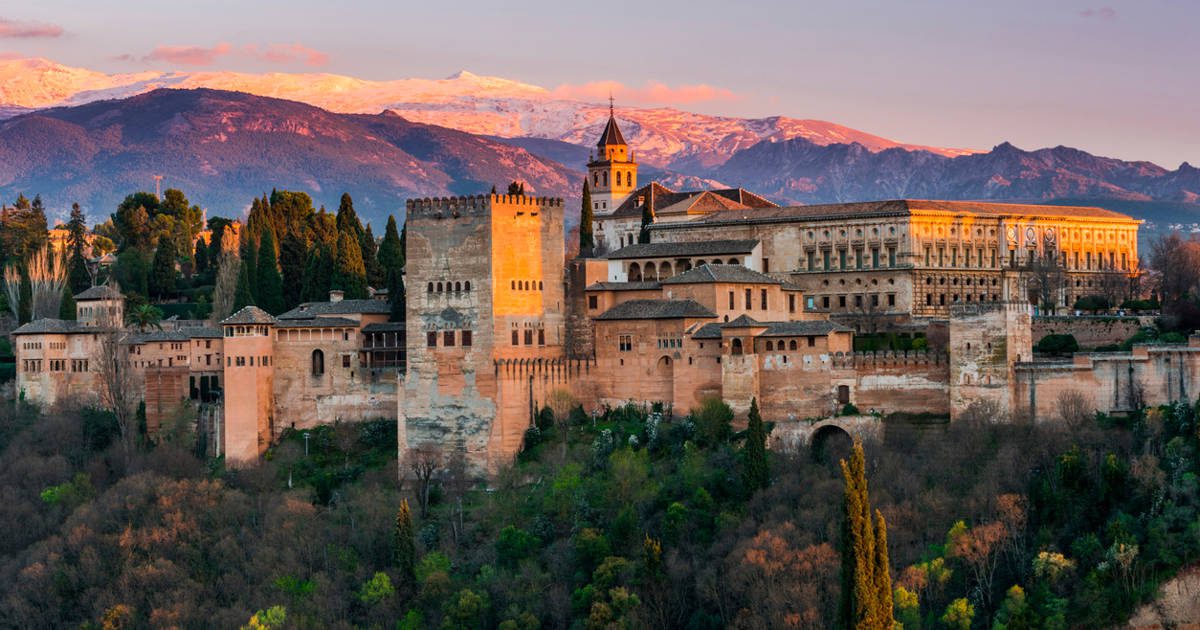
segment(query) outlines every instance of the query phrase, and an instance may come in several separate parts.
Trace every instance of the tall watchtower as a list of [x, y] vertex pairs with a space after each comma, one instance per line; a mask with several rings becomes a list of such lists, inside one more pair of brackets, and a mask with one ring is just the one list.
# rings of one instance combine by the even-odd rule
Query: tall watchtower
[[221, 322], [224, 340], [224, 434], [222, 438], [222, 450], [228, 462], [234, 465], [253, 464], [266, 449], [273, 436], [273, 375], [274, 355], [273, 336], [276, 319], [256, 306], [247, 306]]
[[615, 211], [637, 187], [637, 164], [615, 119], [615, 113], [610, 96], [610, 116], [597, 144], [597, 152], [588, 163], [588, 184], [590, 188], [594, 216], [599, 217], [608, 215]]

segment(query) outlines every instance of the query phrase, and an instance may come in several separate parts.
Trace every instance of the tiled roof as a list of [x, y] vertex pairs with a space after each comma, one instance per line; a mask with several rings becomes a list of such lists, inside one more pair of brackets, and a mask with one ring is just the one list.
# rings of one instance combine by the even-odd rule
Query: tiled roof
[[586, 287], [584, 291], [626, 291], [655, 290], [661, 288], [661, 283], [654, 281], [626, 282], [605, 282], [596, 282]]
[[[633, 192], [610, 216], [614, 218], [641, 217], [643, 205], [649, 205], [652, 212], [656, 214], [670, 214], [675, 211], [668, 209], [689, 199], [693, 199], [705, 194], [722, 198], [732, 204], [732, 208], [748, 209], [757, 208], [773, 208], [777, 205], [758, 195], [740, 188], [699, 191], [674, 191], [656, 182], [652, 182]], [[713, 206], [705, 206], [705, 208], [724, 209]], [[637, 203], [640, 197], [642, 204]]]
[[99, 332], [99, 328], [82, 326], [77, 321], [51, 318], [42, 318], [26, 323], [13, 331], [11, 335], [36, 334], [60, 334], [84, 332]]
[[827, 335], [832, 332], [853, 332], [853, 329], [837, 323], [826, 320], [810, 321], [772, 322], [765, 323], [767, 330], [758, 336], [765, 337], [792, 336], [816, 336]]
[[716, 317], [715, 313], [693, 300], [638, 299], [624, 302], [615, 306], [596, 318], [600, 320], [672, 319], [692, 318], [707, 318]]
[[135, 334], [130, 337], [129, 342], [136, 344], [155, 342], [175, 342], [186, 341], [191, 338], [185, 331], [176, 329], [168, 330], [156, 330], [148, 332]]
[[316, 317], [305, 319], [278, 319], [275, 325], [279, 328], [334, 328], [357, 327], [358, 322], [350, 319], [334, 317]]
[[707, 241], [668, 243], [642, 243], [632, 244], [607, 255], [607, 259], [661, 258], [719, 255], [732, 254], [750, 254], [760, 241], [754, 240], [715, 240]]
[[389, 322], [385, 323], [373, 323], [363, 327], [362, 330], [364, 333], [387, 332], [404, 332], [406, 329], [406, 324], [403, 322]]
[[721, 328], [746, 328], [759, 327], [764, 325], [746, 314], [742, 314], [733, 320], [722, 325]]
[[118, 299], [122, 297], [121, 293], [109, 285], [97, 285], [89, 288], [74, 296], [75, 301], [99, 300], [104, 299]]
[[252, 324], [274, 324], [277, 320], [269, 314], [256, 306], [248, 305], [221, 322], [221, 324], [229, 325]]
[[323, 316], [353, 314], [390, 314], [390, 306], [386, 301], [369, 299], [347, 299], [335, 302], [312, 302], [304, 303], [297, 307], [278, 316], [278, 319], [302, 319]]
[[188, 334], [189, 338], [195, 339], [198, 338], [220, 338], [224, 336], [220, 328], [209, 326], [204, 326], [202, 327], [190, 327], [178, 329]]
[[[768, 208], [751, 211], [733, 210], [713, 213], [695, 221], [704, 224], [725, 224], [768, 223], [872, 217], [909, 216], [916, 212], [933, 212], [963, 215], [1000, 217], [1007, 216], [1025, 217], [1030, 216], [1103, 219], [1122, 221], [1136, 221], [1127, 215], [1097, 207], [1069, 206], [961, 201], [895, 199], [877, 201]], [[653, 229], [671, 229], [687, 225], [683, 223], [656, 224]]]
[[607, 123], [597, 144], [597, 146], [601, 148], [612, 145], [626, 145], [626, 142], [618, 126], [614, 116], [610, 115]]
[[663, 285], [678, 284], [702, 284], [719, 282], [736, 283], [770, 284], [775, 285], [783, 284], [778, 280], [741, 265], [734, 265], [722, 264], [718, 265], [704, 264], [662, 281]]
[[691, 337], [694, 339], [722, 339], [721, 329], [722, 323], [706, 323], [692, 333]]

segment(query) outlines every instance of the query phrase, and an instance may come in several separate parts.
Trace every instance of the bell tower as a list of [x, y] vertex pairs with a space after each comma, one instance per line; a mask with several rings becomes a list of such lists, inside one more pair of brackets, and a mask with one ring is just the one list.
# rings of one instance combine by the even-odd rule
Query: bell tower
[[594, 216], [598, 218], [609, 215], [614, 212], [637, 187], [637, 164], [625, 141], [616, 121], [612, 97], [610, 95], [610, 116], [597, 144], [597, 152], [588, 162], [588, 184], [590, 188]]

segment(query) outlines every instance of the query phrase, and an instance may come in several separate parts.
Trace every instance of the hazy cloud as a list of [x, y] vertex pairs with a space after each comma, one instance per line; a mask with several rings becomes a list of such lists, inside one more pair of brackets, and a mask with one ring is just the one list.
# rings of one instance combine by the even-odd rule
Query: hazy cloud
[[649, 81], [640, 87], [628, 86], [616, 81], [599, 81], [583, 84], [561, 84], [552, 91], [554, 96], [567, 99], [598, 101], [606, 100], [610, 94], [617, 100], [624, 103], [643, 104], [683, 105], [701, 102], [738, 100], [739, 96], [727, 89], [715, 87], [705, 84], [671, 86], [655, 81]]
[[54, 38], [63, 35], [63, 28], [57, 25], [35, 22], [23, 22], [4, 18], [0, 18], [0, 38]]
[[1102, 6], [1104, 7], [1092, 8], [1086, 8], [1078, 12], [1078, 15], [1083, 18], [1094, 18], [1104, 20], [1111, 20], [1116, 18], [1117, 14], [1116, 10], [1108, 6]]
[[272, 44], [264, 46], [249, 44], [236, 47], [224, 41], [211, 47], [193, 46], [157, 46], [148, 55], [140, 56], [127, 54], [113, 57], [117, 60], [131, 62], [162, 62], [179, 65], [198, 66], [211, 66], [222, 58], [229, 57], [246, 59], [281, 65], [301, 64], [314, 67], [325, 65], [328, 61], [328, 54], [297, 43], [285, 44]]

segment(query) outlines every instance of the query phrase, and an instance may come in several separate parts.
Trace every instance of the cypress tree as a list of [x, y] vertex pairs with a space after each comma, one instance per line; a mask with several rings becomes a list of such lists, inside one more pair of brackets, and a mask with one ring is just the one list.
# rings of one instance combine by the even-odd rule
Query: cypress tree
[[87, 244], [86, 237], [87, 228], [85, 219], [78, 203], [73, 203], [68, 225], [67, 255], [68, 284], [72, 293], [79, 293], [90, 287], [92, 282], [91, 276], [88, 270], [84, 253]]
[[385, 228], [385, 235], [378, 248], [377, 259], [385, 275], [395, 270], [403, 269], [404, 264], [404, 252], [394, 216], [389, 216]]
[[360, 248], [366, 273], [367, 282], [370, 287], [377, 288], [384, 288], [385, 284], [385, 273], [377, 257], [377, 248], [375, 239], [370, 223], [366, 227], [360, 242]]
[[756, 398], [752, 398], [751, 405], [748, 416], [748, 425], [746, 433], [746, 444], [744, 452], [744, 463], [743, 480], [747, 494], [751, 494], [755, 491], [765, 488], [769, 483], [769, 464], [766, 451], [766, 442], [767, 436], [757, 403]]
[[194, 273], [199, 274], [204, 274], [208, 269], [208, 247], [202, 239], [197, 239], [195, 245], [193, 256], [194, 266]]
[[303, 290], [306, 282], [307, 246], [302, 237], [293, 232], [287, 232], [282, 238], [280, 245], [279, 264], [282, 273], [283, 287], [284, 307], [288, 309], [296, 307], [303, 299]]
[[165, 234], [160, 237], [152, 264], [149, 282], [149, 289], [151, 296], [158, 298], [165, 298], [174, 294], [176, 287], [176, 280], [178, 273], [175, 267], [177, 255], [174, 239]]
[[579, 233], [579, 256], [585, 258], [591, 257], [594, 253], [595, 243], [594, 238], [593, 227], [594, 217], [590, 189], [586, 177], [583, 186], [580, 224]]
[[403, 281], [402, 270], [389, 273], [389, 282], [388, 286], [390, 307], [389, 321], [396, 322], [400, 322], [405, 321], [406, 317], [405, 313], [406, 309], [406, 289]]
[[643, 205], [641, 223], [641, 227], [638, 238], [638, 243], [650, 243], [650, 236], [649, 227], [654, 221], [654, 216], [649, 203]]
[[339, 235], [338, 246], [331, 281], [331, 288], [343, 290], [345, 299], [364, 299], [368, 297], [366, 289], [366, 273], [357, 239], [350, 232], [344, 231]]
[[397, 514], [395, 526], [396, 562], [399, 572], [401, 581], [405, 588], [414, 588], [416, 584], [415, 566], [416, 562], [415, 528], [412, 520], [411, 511], [407, 499], [402, 499]]
[[252, 239], [248, 239], [242, 253], [242, 263], [246, 267], [247, 279], [247, 288], [251, 297], [251, 303], [256, 304], [258, 293], [257, 281], [258, 277], [257, 267], [258, 249], [256, 242]]
[[249, 271], [248, 266], [244, 260], [239, 262], [239, 268], [237, 284], [231, 313], [235, 313], [246, 306], [254, 304], [254, 299], [250, 287]]
[[257, 283], [256, 305], [274, 316], [284, 311], [284, 301], [282, 281], [278, 267], [273, 235], [270, 229], [265, 228], [260, 245], [256, 271], [258, 275]]
[[21, 262], [20, 271], [19, 301], [17, 313], [19, 324], [28, 323], [32, 318], [32, 283], [29, 277], [27, 267]]
[[318, 243], [309, 252], [306, 262], [301, 298], [303, 302], [322, 301], [327, 299], [330, 288], [333, 262], [333, 255], [328, 246], [323, 243]]
[[74, 299], [70, 285], [64, 285], [63, 296], [60, 304], [60, 308], [58, 318], [64, 320], [75, 320], [77, 316], [76, 307], [76, 303]]
[[856, 439], [850, 461], [842, 460], [840, 464], [845, 481], [844, 500], [844, 518], [842, 532], [842, 592], [840, 615], [843, 627], [870, 630], [890, 630], [893, 625], [892, 599], [886, 537], [886, 525], [880, 513], [876, 512], [877, 520], [872, 519], [865, 469], [865, 456], [861, 442]]
[[363, 226], [354, 209], [351, 196], [347, 193], [343, 193], [340, 199], [336, 220], [337, 228], [339, 232], [349, 232], [360, 245], [360, 249], [364, 231]]

